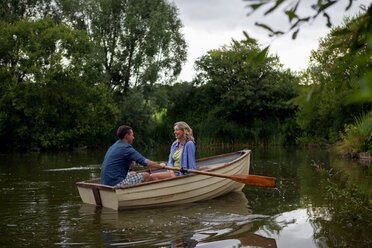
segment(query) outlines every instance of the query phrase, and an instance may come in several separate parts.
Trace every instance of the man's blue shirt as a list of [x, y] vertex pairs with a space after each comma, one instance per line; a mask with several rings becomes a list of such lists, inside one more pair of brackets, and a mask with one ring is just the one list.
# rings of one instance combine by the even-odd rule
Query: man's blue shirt
[[101, 170], [101, 184], [107, 185], [114, 186], [120, 182], [126, 177], [131, 164], [134, 161], [139, 164], [146, 166], [149, 160], [145, 158], [139, 153], [129, 144], [121, 140], [118, 140], [109, 148], [105, 155]]

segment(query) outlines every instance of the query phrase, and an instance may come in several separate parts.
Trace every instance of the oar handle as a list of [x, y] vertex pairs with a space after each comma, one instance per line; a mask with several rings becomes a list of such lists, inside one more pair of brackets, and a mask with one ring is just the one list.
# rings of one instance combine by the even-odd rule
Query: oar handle
[[227, 178], [241, 183], [254, 185], [268, 187], [275, 187], [276, 183], [276, 178], [270, 177], [261, 176], [253, 175], [238, 175], [240, 174], [232, 175], [228, 175], [216, 173], [197, 170], [187, 169], [182, 169], [173, 167], [165, 166], [164, 169], [179, 171], [185, 171], [189, 173], [200, 174], [201, 174], [209, 176]]
[[208, 172], [197, 170], [190, 169], [186, 169], [182, 168], [165, 166], [164, 169], [179, 171], [184, 171], [190, 173], [201, 174], [211, 176], [221, 177], [225, 178], [229, 178], [229, 176], [227, 175], [214, 173], [212, 172]]
[[177, 167], [174, 167], [164, 166], [164, 169], [172, 170], [177, 171], [181, 171], [181, 169]]

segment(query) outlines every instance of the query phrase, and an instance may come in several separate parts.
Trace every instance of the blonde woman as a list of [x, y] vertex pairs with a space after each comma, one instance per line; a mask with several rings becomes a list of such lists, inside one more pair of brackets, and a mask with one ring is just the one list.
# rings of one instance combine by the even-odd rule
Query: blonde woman
[[[194, 139], [193, 135], [192, 130], [187, 123], [181, 121], [174, 124], [174, 132], [176, 140], [172, 145], [170, 151], [168, 163], [167, 165], [173, 167], [178, 167], [182, 169], [196, 169], [195, 160], [195, 148]], [[180, 173], [176, 173], [176, 175], [181, 175]]]

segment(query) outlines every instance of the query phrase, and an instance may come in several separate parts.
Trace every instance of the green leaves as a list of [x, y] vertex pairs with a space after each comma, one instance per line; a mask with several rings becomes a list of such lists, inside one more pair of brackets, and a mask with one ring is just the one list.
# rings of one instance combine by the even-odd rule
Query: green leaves
[[262, 50], [258, 52], [252, 52], [249, 56], [248, 54], [246, 62], [249, 64], [259, 64], [263, 62], [266, 58], [268, 54], [269, 45]]
[[285, 33], [282, 31], [278, 31], [280, 30], [276, 31], [272, 30], [269, 26], [262, 23], [260, 23], [256, 22], [255, 25], [258, 26], [259, 26], [269, 31], [270, 31], [269, 37], [270, 36], [272, 36], [281, 35]]
[[0, 105], [1, 109], [0, 138], [9, 141], [0, 145], [0, 151], [52, 149], [68, 148], [97, 143], [95, 138], [102, 136], [109, 132], [115, 123], [117, 110], [107, 89], [102, 83], [103, 76], [102, 70], [95, 61], [95, 54], [85, 32], [74, 30], [64, 25], [56, 25], [50, 18], [33, 22], [27, 19], [11, 24], [2, 24], [0, 28], [3, 35], [0, 39], [0, 52], [1, 57], [0, 64]]
[[[161, 79], [164, 84], [173, 79], [181, 72], [181, 65], [186, 59], [186, 44], [180, 30], [182, 26], [180, 21], [177, 16], [177, 8], [164, 0], [122, 0], [110, 1], [100, 0], [89, 2], [85, 10], [88, 14], [87, 24], [91, 23], [88, 33], [96, 45], [96, 49], [100, 50], [104, 58], [104, 66], [110, 81], [112, 90], [122, 94], [127, 94], [130, 87], [149, 84], [152, 85], [156, 83]], [[78, 15], [80, 11], [73, 14]]]
[[266, 15], [272, 12], [277, 9], [277, 7], [281, 5], [285, 0], [277, 0], [274, 6], [267, 11], [265, 12], [265, 16]]
[[[297, 95], [296, 88], [297, 79], [288, 71], [282, 71], [277, 57], [270, 56], [268, 52], [269, 46], [262, 49], [258, 47], [257, 43], [246, 34], [247, 40], [233, 42], [230, 46], [220, 49], [211, 51], [206, 55], [200, 58], [196, 63], [198, 74], [197, 78], [202, 84], [199, 90], [201, 99], [195, 97], [192, 105], [199, 108], [197, 112], [203, 118], [200, 122], [205, 122], [205, 116], [208, 116], [208, 120], [213, 127], [217, 123], [225, 123], [225, 125], [240, 126], [246, 130], [250, 130], [252, 135], [247, 134], [247, 138], [259, 141], [260, 137], [256, 135], [253, 138], [253, 133], [262, 135], [262, 140], [266, 139], [269, 140], [279, 133], [274, 134], [270, 130], [263, 127], [259, 127], [258, 122], [271, 127], [271, 130], [278, 130], [280, 125], [279, 121], [293, 116], [295, 107], [287, 101]], [[217, 133], [225, 132], [229, 135], [233, 135], [221, 127]], [[220, 137], [214, 136], [216, 140]], [[254, 122], [258, 125], [254, 127]]]
[[297, 29], [292, 35], [292, 39], [296, 39], [297, 35], [299, 31], [299, 29]]
[[[297, 121], [307, 135], [324, 139], [334, 142], [339, 139], [339, 135], [345, 126], [353, 122], [353, 118], [363, 112], [367, 112], [372, 110], [371, 100], [372, 78], [370, 71], [372, 66], [371, 59], [371, 46], [369, 45], [371, 33], [368, 29], [363, 28], [370, 18], [369, 15], [360, 15], [346, 21], [343, 26], [332, 29], [329, 35], [321, 40], [319, 46], [318, 50], [312, 52], [310, 59], [311, 63], [307, 71], [308, 81], [313, 86], [304, 94], [312, 97], [308, 101], [300, 103], [299, 106], [301, 110], [297, 114]], [[313, 93], [311, 89], [317, 89]]]
[[[269, 32], [269, 37], [282, 35], [291, 32], [292, 30], [296, 30], [292, 34], [292, 38], [296, 39], [298, 33], [301, 28], [301, 24], [308, 22], [313, 22], [319, 15], [323, 15], [326, 19], [326, 23], [327, 27], [332, 27], [331, 17], [326, 11], [333, 7], [337, 3], [341, 0], [327, 0], [323, 1], [313, 0], [310, 9], [301, 13], [307, 13], [305, 14], [299, 14], [298, 8], [302, 0], [291, 1], [293, 0], [246, 0], [244, 1], [249, 2], [248, 6], [251, 10], [250, 14], [255, 12], [266, 7], [264, 15], [267, 15], [282, 11], [288, 18], [289, 26], [288, 31], [274, 31], [270, 24], [256, 23], [256, 25], [261, 27]], [[349, 2], [345, 10], [345, 11], [349, 10], [355, 1], [356, 0], [349, 0]], [[315, 13], [309, 14], [311, 10]], [[279, 7], [286, 6], [283, 8]]]
[[354, 123], [345, 126], [345, 130], [341, 134], [341, 138], [342, 140], [338, 147], [340, 148], [344, 154], [349, 154], [354, 157], [358, 153], [372, 153], [372, 112], [366, 113], [368, 114], [362, 113], [361, 115], [354, 118]]
[[371, 72], [367, 72], [364, 76], [363, 78], [358, 81], [358, 87], [354, 88], [354, 92], [350, 95], [348, 100], [352, 103], [355, 103], [372, 102], [372, 74]]
[[[258, 64], [263, 62], [266, 57], [267, 57], [269, 49], [269, 46], [268, 46], [262, 50], [252, 49], [252, 50], [248, 55], [244, 55], [248, 64], [252, 63], [253, 64], [258, 63]], [[257, 47], [257, 41], [254, 39], [250, 38], [247, 32], [245, 30], [243, 33], [246, 38], [245, 40], [238, 42], [239, 41], [234, 41], [234, 46], [237, 48], [243, 48], [245, 44], [246, 45], [253, 47]], [[241, 54], [237, 54], [237, 56], [242, 56]]]

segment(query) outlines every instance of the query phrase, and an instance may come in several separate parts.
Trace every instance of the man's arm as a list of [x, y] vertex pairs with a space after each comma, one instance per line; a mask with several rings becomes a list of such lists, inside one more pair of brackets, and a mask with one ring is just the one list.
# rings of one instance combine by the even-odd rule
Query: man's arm
[[166, 167], [165, 163], [162, 163], [160, 164], [156, 162], [149, 160], [148, 159], [147, 168], [150, 169], [164, 169], [165, 165]]

